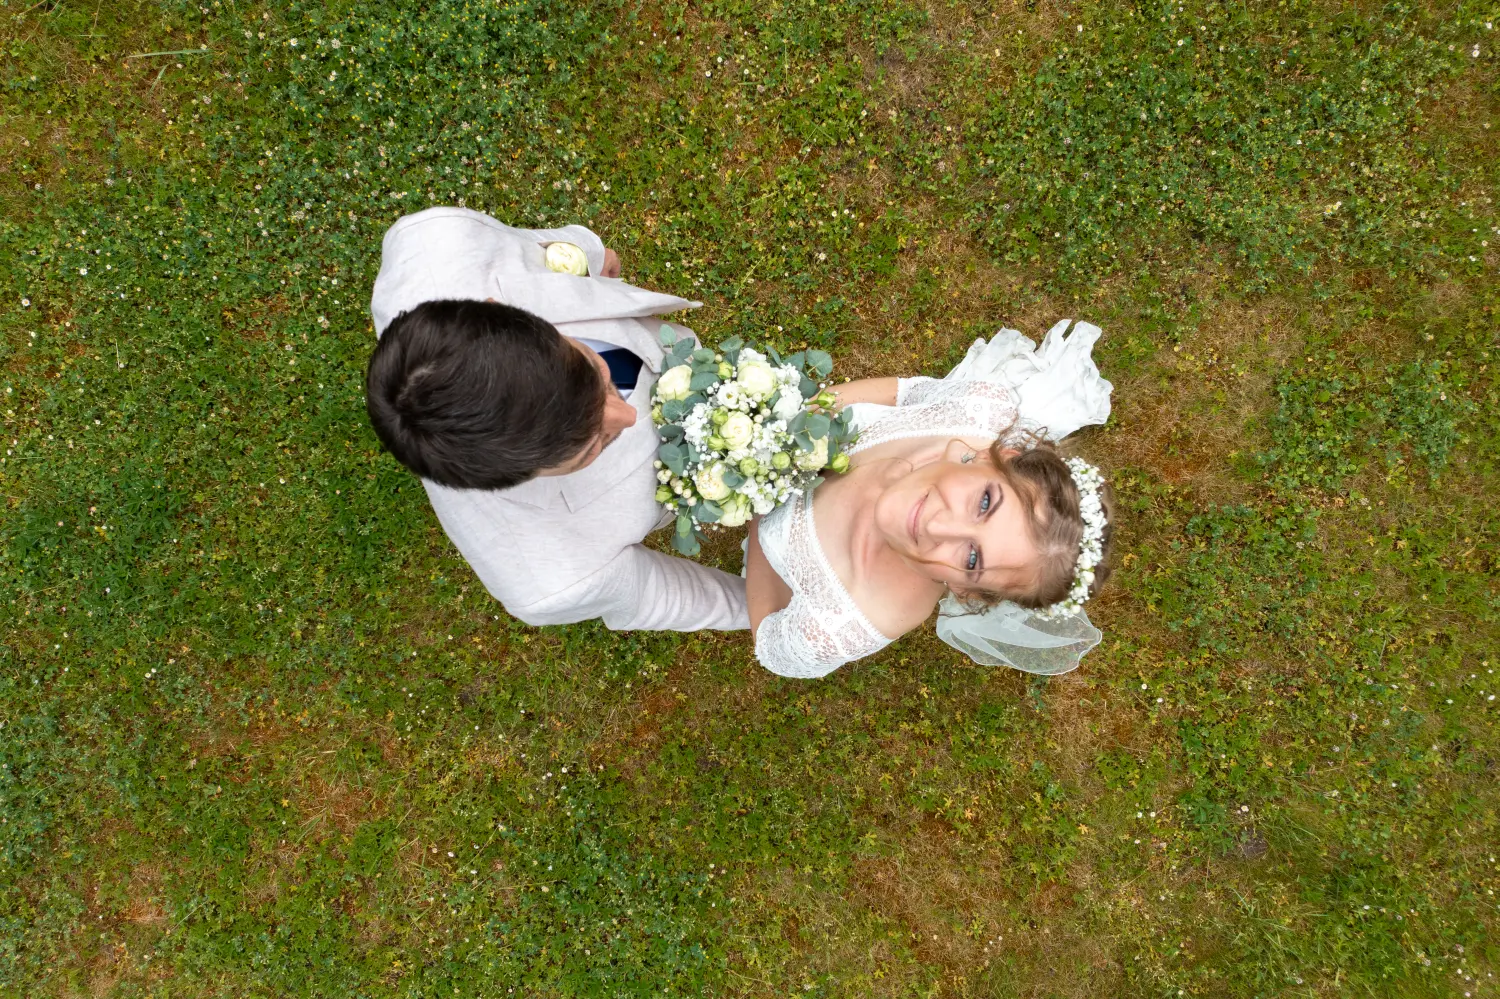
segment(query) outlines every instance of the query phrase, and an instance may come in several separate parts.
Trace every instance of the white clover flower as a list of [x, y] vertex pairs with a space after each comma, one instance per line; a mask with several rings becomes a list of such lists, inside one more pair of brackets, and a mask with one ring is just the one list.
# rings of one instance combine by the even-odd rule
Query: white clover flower
[[731, 451], [741, 450], [746, 448], [752, 441], [755, 429], [753, 422], [746, 414], [739, 412], [731, 414], [728, 420], [720, 427], [718, 436], [722, 438]]
[[588, 276], [588, 262], [586, 253], [575, 244], [560, 241], [547, 244], [545, 252], [545, 263], [550, 271], [581, 276]]
[[679, 365], [664, 372], [657, 381], [655, 389], [657, 397], [662, 401], [679, 401], [687, 398], [691, 393], [692, 369], [687, 365]]

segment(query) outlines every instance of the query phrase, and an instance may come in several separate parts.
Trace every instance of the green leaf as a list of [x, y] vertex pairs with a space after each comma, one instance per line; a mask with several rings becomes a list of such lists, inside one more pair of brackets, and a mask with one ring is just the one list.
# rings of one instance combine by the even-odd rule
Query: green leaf
[[690, 382], [690, 387], [693, 391], [697, 391], [709, 388], [719, 383], [720, 379], [716, 370], [714, 371], [702, 371], [694, 374]]
[[657, 428], [660, 439], [667, 441], [679, 441], [683, 439], [685, 432], [682, 427], [673, 423], [666, 423]]
[[726, 466], [726, 470], [723, 477], [725, 484], [732, 489], [737, 488], [746, 481], [745, 477], [736, 470]]
[[659, 328], [659, 340], [663, 347], [670, 348], [677, 342], [677, 335], [670, 325], [664, 324]]
[[[685, 534], [674, 532], [672, 538], [673, 548], [686, 557], [696, 557], [701, 551], [701, 544], [689, 525], [689, 533]], [[685, 518], [679, 516], [679, 524]]]
[[728, 352], [741, 350], [744, 346], [744, 342], [740, 337], [734, 336], [723, 341], [719, 346], [720, 352], [727, 354]]
[[819, 413], [808, 414], [806, 422], [807, 433], [814, 439], [820, 439], [828, 436], [831, 426], [831, 420], [827, 415]]
[[690, 409], [685, 400], [670, 400], [662, 404], [662, 414], [664, 419], [671, 422], [679, 421]]
[[787, 432], [792, 435], [796, 435], [804, 430], [807, 424], [807, 419], [809, 415], [805, 409], [797, 413], [787, 424]]
[[677, 514], [675, 530], [676, 535], [692, 537], [693, 532], [692, 516], [685, 512]]
[[698, 348], [692, 352], [692, 359], [697, 362], [706, 363], [714, 362], [715, 358], [714, 351], [706, 348]]
[[804, 352], [798, 352], [789, 356], [785, 360], [785, 364], [795, 367], [802, 372], [806, 356]]
[[694, 508], [693, 515], [700, 523], [716, 523], [722, 518], [723, 510], [718, 504], [712, 501], [704, 500]]
[[818, 378], [826, 378], [831, 374], [833, 363], [831, 356], [827, 352], [816, 349], [810, 349], [806, 352], [809, 366]]
[[816, 382], [804, 375], [801, 379], [799, 385], [799, 390], [804, 398], [810, 398], [817, 394], [818, 388]]
[[675, 474], [679, 476], [684, 475], [688, 459], [688, 449], [682, 442], [668, 442], [660, 445], [657, 452], [659, 459]]

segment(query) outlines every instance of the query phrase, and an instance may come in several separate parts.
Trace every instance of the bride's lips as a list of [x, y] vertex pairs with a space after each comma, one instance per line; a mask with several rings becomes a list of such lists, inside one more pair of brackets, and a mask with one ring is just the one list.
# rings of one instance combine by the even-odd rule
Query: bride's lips
[[922, 510], [925, 505], [927, 495], [925, 492], [920, 499], [914, 504], [909, 514], [907, 525], [914, 549], [918, 544], [918, 537], [917, 528]]

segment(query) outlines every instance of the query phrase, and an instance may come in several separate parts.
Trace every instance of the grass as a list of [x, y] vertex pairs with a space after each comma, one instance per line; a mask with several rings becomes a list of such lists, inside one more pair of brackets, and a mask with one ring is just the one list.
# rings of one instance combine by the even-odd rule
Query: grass
[[[560, 4], [543, 0], [287, 3], [0, 1], [0, 296], [0, 503], [0, 992], [17, 995], [602, 996], [1496, 996], [1497, 645], [1496, 209], [1499, 115], [1493, 11], [1477, 4], [913, 3], [906, 0]], [[844, 374], [940, 372], [1002, 323], [1037, 335], [1065, 314], [1097, 321], [1116, 415], [1077, 444], [1112, 470], [1121, 504], [1116, 583], [1096, 604], [1107, 639], [1077, 673], [1046, 681], [971, 666], [925, 631], [818, 684], [783, 681], [758, 668], [745, 635], [613, 634], [595, 625], [532, 630], [506, 618], [447, 544], [415, 481], [377, 448], [360, 399], [380, 234], [397, 216], [436, 203], [463, 203], [519, 225], [590, 224], [618, 249], [634, 282], [703, 300], [698, 333], [829, 348]]]

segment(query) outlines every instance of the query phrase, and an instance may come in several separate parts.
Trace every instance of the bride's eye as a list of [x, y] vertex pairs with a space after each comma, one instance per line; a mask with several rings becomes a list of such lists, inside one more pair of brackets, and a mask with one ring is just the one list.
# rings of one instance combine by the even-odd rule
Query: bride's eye
[[988, 512], [992, 503], [992, 496], [990, 488], [986, 488], [981, 498], [979, 506], [979, 513], [982, 515]]
[[978, 549], [971, 545], [969, 549], [969, 553], [965, 565], [966, 571], [973, 572], [978, 568], [980, 557]]

